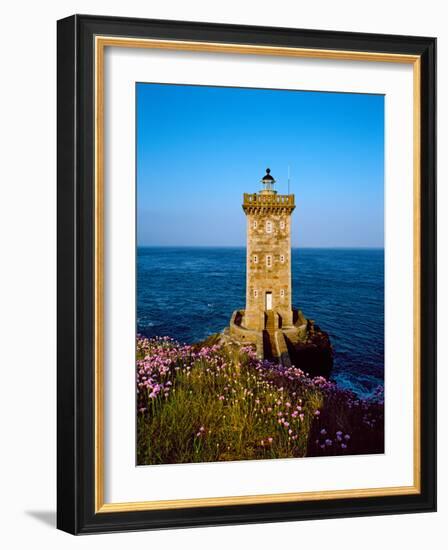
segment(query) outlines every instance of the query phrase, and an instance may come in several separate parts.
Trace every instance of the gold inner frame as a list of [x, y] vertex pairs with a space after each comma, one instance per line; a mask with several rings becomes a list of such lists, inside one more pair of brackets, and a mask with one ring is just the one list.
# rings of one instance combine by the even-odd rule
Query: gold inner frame
[[[94, 360], [95, 378], [95, 472], [95, 513], [172, 509], [197, 507], [305, 501], [418, 494], [421, 490], [420, 393], [420, 371], [421, 367], [420, 344], [420, 317], [421, 311], [420, 294], [421, 253], [420, 236], [421, 218], [420, 214], [421, 192], [420, 160], [421, 154], [420, 132], [421, 109], [420, 87], [421, 83], [421, 56], [381, 53], [266, 46], [187, 41], [125, 38], [108, 36], [96, 36], [94, 45], [95, 65], [95, 259], [95, 321], [95, 356]], [[413, 485], [409, 486], [355, 489], [238, 496], [115, 503], [104, 503], [104, 308], [104, 51], [107, 46], [131, 48], [147, 48], [171, 50], [261, 55], [377, 62], [404, 63], [413, 64], [413, 249], [414, 253], [413, 274], [414, 323], [413, 380], [413, 462]]]

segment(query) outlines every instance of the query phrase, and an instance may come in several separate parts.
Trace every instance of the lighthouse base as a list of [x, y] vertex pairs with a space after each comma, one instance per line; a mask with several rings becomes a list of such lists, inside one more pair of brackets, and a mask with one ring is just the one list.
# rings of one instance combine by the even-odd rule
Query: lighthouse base
[[249, 329], [244, 326], [244, 310], [237, 310], [233, 314], [228, 328], [223, 331], [222, 338], [236, 345], [253, 345], [259, 358], [278, 362], [286, 366], [294, 365], [312, 376], [320, 375], [328, 377], [331, 371], [333, 363], [333, 351], [328, 334], [315, 325], [313, 321], [305, 318], [300, 310], [293, 310], [293, 324], [289, 326], [280, 326], [278, 314], [271, 310], [265, 312], [265, 321], [263, 330], [257, 330]]

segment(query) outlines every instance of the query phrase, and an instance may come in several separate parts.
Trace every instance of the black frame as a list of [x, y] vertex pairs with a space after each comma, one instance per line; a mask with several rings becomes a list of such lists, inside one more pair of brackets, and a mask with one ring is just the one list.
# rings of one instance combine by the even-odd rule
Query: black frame
[[[76, 15], [58, 21], [57, 47], [58, 135], [57, 175], [58, 181], [58, 295], [58, 359], [57, 406], [58, 426], [57, 489], [58, 493], [57, 528], [74, 534], [149, 529], [346, 517], [436, 511], [436, 160], [436, 81], [436, 39], [432, 38], [217, 24]], [[420, 55], [421, 59], [421, 391], [421, 494], [262, 504], [254, 504], [148, 511], [94, 513], [94, 188], [94, 35], [202, 41]]]

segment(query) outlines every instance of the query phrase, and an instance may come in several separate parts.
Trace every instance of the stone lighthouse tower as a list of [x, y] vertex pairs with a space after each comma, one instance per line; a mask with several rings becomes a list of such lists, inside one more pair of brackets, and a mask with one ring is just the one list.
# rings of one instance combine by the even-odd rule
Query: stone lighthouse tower
[[248, 343], [255, 344], [258, 356], [262, 358], [277, 359], [286, 365], [291, 365], [290, 351], [301, 342], [305, 342], [308, 334], [308, 323], [300, 311], [293, 309], [292, 304], [291, 279], [291, 215], [295, 207], [294, 194], [279, 195], [274, 188], [275, 181], [268, 167], [261, 181], [263, 188], [256, 193], [245, 193], [242, 206], [247, 218], [246, 296], [246, 309], [233, 312], [228, 333], [233, 340], [239, 343]]
[[291, 272], [291, 215], [295, 208], [295, 200], [293, 194], [279, 195], [274, 188], [275, 182], [269, 167], [261, 180], [262, 189], [255, 193], [245, 193], [242, 206], [247, 219], [246, 294], [246, 307], [233, 312], [229, 326], [222, 333], [223, 342], [232, 345], [255, 345], [258, 357], [278, 361], [286, 366], [294, 364], [307, 372], [326, 375], [330, 372], [333, 360], [331, 344], [327, 333], [320, 330], [312, 320], [307, 320], [300, 310], [294, 309], [292, 305]]
[[284, 328], [293, 326], [292, 296], [291, 289], [291, 215], [295, 207], [294, 200], [294, 195], [280, 195], [274, 190], [275, 180], [267, 167], [266, 173], [261, 181], [263, 187], [258, 193], [250, 194], [244, 194], [243, 209], [247, 218], [247, 257], [246, 306], [243, 326], [249, 329], [260, 330], [267, 328]]

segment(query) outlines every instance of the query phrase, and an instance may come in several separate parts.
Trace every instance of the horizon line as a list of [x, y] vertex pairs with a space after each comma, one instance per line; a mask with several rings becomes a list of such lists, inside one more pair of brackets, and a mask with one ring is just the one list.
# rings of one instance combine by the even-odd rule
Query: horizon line
[[[137, 244], [135, 248], [247, 248], [247, 245], [202, 245], [198, 244], [186, 245], [184, 244], [180, 245], [172, 244], [174, 245], [154, 244]], [[304, 249], [354, 249], [358, 250], [362, 249], [369, 250], [385, 250], [384, 244], [383, 246], [291, 246], [291, 250]]]

